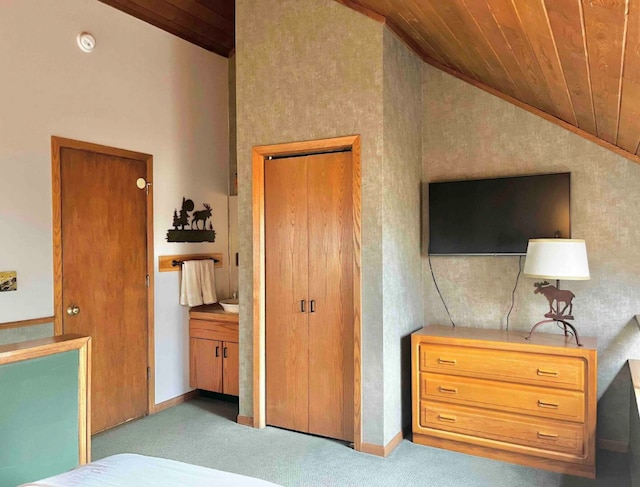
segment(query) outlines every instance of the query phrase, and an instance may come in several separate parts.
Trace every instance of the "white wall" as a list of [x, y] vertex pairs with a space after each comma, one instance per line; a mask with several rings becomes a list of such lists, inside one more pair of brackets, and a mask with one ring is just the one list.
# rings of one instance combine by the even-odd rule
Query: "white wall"
[[[193, 252], [222, 252], [225, 256], [224, 268], [216, 271], [219, 296], [228, 296], [227, 225], [228, 159], [228, 61], [94, 0], [0, 0], [0, 193], [0, 270], [18, 270], [18, 292], [0, 293], [0, 323], [53, 315], [53, 304], [50, 136], [55, 135], [152, 154], [154, 158], [155, 301], [156, 403], [188, 391], [188, 366], [187, 311], [178, 305], [178, 273], [157, 273], [157, 255]], [[217, 234], [215, 244], [167, 244], [165, 235], [172, 222], [173, 209], [180, 206], [183, 196], [189, 197], [200, 207], [205, 201], [213, 207], [213, 224]], [[75, 38], [80, 31], [89, 31], [98, 39], [95, 53], [85, 55], [77, 48]]]

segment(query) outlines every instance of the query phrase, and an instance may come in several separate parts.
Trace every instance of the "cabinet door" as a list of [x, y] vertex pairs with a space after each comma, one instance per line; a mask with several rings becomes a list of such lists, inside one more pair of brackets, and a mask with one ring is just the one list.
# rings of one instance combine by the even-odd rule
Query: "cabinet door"
[[[308, 431], [308, 309], [308, 257], [307, 172], [306, 157], [293, 157], [265, 161], [265, 278], [266, 382], [266, 420], [268, 424], [304, 432]], [[304, 309], [300, 303], [304, 300], [306, 304]]]
[[213, 392], [222, 392], [222, 342], [213, 340], [190, 338], [190, 372], [191, 378], [190, 383], [192, 387]]
[[226, 394], [237, 396], [239, 395], [239, 348], [238, 343], [230, 342], [223, 342], [223, 393]]
[[308, 351], [309, 371], [309, 433], [352, 441], [353, 435], [354, 379], [353, 375], [354, 349], [353, 274], [353, 216], [352, 163], [351, 152], [310, 155], [308, 161], [309, 265], [309, 325], [308, 338], [310, 346]]

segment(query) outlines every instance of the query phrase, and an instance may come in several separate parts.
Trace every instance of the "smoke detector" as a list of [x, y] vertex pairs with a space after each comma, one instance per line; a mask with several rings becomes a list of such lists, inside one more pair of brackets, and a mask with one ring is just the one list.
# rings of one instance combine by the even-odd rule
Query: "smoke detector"
[[96, 42], [95, 38], [91, 33], [83, 32], [77, 35], [77, 43], [79, 47], [83, 52], [87, 53], [91, 53], [95, 48]]

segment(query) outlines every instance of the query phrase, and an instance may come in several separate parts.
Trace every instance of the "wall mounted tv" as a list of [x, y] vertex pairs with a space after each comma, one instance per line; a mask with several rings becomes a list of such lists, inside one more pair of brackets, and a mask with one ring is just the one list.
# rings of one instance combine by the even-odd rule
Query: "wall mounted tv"
[[529, 238], [570, 238], [570, 173], [560, 173], [503, 178], [429, 183], [429, 251], [431, 255], [525, 255]]

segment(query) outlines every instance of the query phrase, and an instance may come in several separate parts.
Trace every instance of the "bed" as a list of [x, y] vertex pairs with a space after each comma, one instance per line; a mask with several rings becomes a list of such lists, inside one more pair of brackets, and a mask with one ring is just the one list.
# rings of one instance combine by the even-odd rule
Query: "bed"
[[134, 454], [118, 454], [76, 468], [68, 472], [42, 480], [25, 484], [21, 487], [69, 487], [73, 486], [92, 487], [175, 487], [179, 486], [200, 487], [213, 487], [217, 486], [234, 487], [272, 487], [278, 485], [267, 481], [245, 476], [188, 464], [177, 461]]

